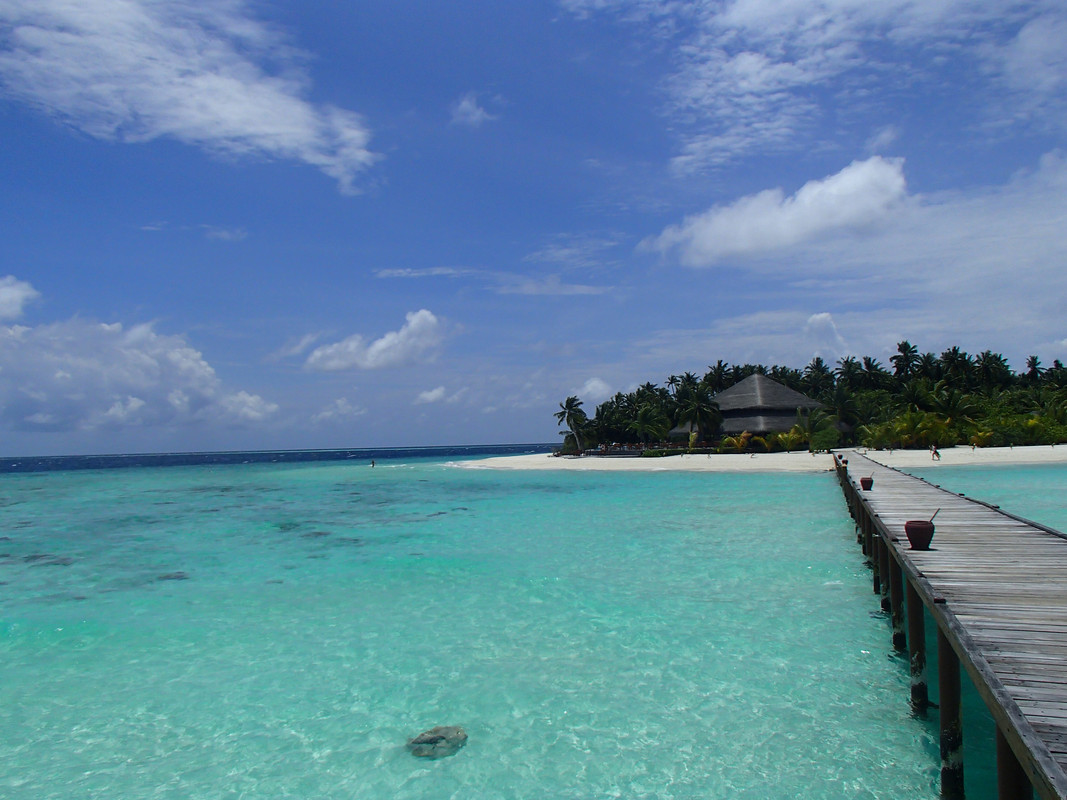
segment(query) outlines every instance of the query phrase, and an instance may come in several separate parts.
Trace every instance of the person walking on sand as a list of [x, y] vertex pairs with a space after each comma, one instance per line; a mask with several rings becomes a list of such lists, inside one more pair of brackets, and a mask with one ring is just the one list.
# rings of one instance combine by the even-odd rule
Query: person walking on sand
[[936, 445], [931, 445], [931, 456], [932, 460], [940, 461], [941, 457], [938, 449]]

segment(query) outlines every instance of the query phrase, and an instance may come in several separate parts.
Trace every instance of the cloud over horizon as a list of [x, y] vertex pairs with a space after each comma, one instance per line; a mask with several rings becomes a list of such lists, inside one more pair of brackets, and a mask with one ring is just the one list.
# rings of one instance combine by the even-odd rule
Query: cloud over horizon
[[821, 180], [810, 181], [788, 198], [780, 188], [766, 190], [685, 218], [681, 224], [668, 227], [659, 236], [641, 243], [643, 248], [666, 253], [677, 251], [683, 264], [695, 267], [711, 266], [728, 257], [760, 254], [788, 247], [834, 232], [859, 229], [883, 219], [907, 194], [902, 160], [874, 156], [864, 161], [855, 161], [837, 173]]
[[357, 176], [380, 158], [368, 149], [370, 132], [358, 114], [327, 104], [314, 104], [305, 99], [309, 86], [294, 49], [271, 27], [254, 19], [242, 0], [198, 6], [179, 0], [85, 0], [76, 4], [59, 0], [6, 0], [0, 8], [0, 90], [51, 115], [96, 138], [134, 143], [167, 137], [226, 156], [291, 159], [310, 164], [336, 180], [343, 193], [357, 192]]
[[407, 313], [405, 323], [398, 331], [390, 332], [367, 344], [363, 336], [355, 334], [335, 343], [321, 346], [312, 351], [305, 362], [308, 369], [319, 371], [339, 371], [353, 369], [375, 369], [405, 365], [432, 358], [443, 339], [442, 326], [438, 318], [426, 309]]
[[187, 426], [195, 423], [238, 425], [265, 421], [277, 411], [279, 406], [245, 390], [227, 391], [211, 366], [182, 336], [158, 334], [150, 323], [125, 327], [120, 323], [102, 324], [76, 318], [33, 327], [20, 326], [0, 327], [0, 370], [5, 378], [0, 383], [0, 425], [10, 430], [68, 432], [125, 427]]

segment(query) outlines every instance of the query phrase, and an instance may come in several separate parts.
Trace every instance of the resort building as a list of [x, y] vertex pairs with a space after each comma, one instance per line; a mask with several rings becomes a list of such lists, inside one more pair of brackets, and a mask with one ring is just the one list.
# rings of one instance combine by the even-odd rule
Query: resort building
[[822, 404], [761, 374], [754, 374], [715, 395], [722, 417], [722, 432], [727, 435], [736, 435], [747, 431], [755, 435], [789, 431], [796, 422], [798, 409], [806, 413], [821, 407]]

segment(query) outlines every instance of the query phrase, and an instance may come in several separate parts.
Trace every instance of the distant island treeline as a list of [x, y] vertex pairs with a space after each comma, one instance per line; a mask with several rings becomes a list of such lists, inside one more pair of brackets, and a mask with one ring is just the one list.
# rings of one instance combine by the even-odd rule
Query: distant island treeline
[[[1014, 372], [1003, 355], [987, 350], [973, 356], [954, 346], [939, 354], [921, 352], [908, 341], [901, 341], [887, 368], [873, 357], [843, 357], [832, 367], [817, 356], [804, 369], [758, 364], [732, 365], [720, 359], [701, 376], [690, 372], [669, 376], [663, 385], [648, 382], [627, 393], [620, 392], [598, 405], [590, 418], [578, 396], [567, 397], [555, 415], [564, 436], [563, 453], [678, 449], [714, 452], [777, 451], [859, 445], [878, 449], [1055, 444], [1067, 441], [1067, 368], [1058, 360], [1045, 369], [1036, 356], [1029, 356], [1024, 371]], [[765, 409], [751, 409], [747, 417], [724, 419], [723, 393], [755, 374], [769, 379], [760, 385], [780, 385], [779, 412], [783, 401], [797, 392], [815, 402], [797, 403], [786, 424], [760, 416]]]

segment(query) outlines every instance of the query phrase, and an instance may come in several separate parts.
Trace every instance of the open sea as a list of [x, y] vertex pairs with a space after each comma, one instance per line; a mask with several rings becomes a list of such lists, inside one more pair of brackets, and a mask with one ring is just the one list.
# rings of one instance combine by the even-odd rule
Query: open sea
[[[476, 456], [408, 453], [368, 460], [237, 463], [0, 473], [0, 797], [21, 800], [88, 798], [360, 798], [937, 798], [939, 782], [936, 712], [924, 720], [910, 714], [907, 661], [895, 654], [834, 475], [518, 472], [482, 469]], [[404, 747], [409, 738], [436, 725], [463, 725], [470, 739], [456, 755], [436, 760], [416, 758]], [[986, 751], [968, 766], [969, 798], [992, 798]]]

